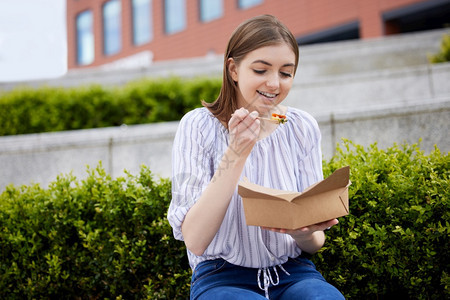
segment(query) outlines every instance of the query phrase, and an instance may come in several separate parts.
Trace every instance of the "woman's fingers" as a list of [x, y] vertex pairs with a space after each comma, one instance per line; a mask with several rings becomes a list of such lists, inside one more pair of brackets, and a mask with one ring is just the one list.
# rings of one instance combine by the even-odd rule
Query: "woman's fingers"
[[256, 142], [259, 135], [260, 127], [260, 122], [257, 118], [259, 114], [255, 111], [250, 113], [249, 111], [244, 108], [242, 108], [235, 111], [232, 116], [229, 122], [230, 145], [236, 153], [243, 154], [249, 153]]
[[339, 223], [337, 219], [334, 219], [308, 226], [307, 226], [292, 230], [277, 228], [273, 228], [261, 227], [264, 229], [276, 232], [283, 233], [293, 234], [298, 233], [311, 233], [317, 231], [322, 231], [327, 230], [336, 225]]
[[229, 130], [231, 130], [237, 126], [240, 122], [242, 122], [249, 113], [249, 111], [248, 110], [244, 108], [241, 108], [237, 110], [232, 114], [228, 124]]
[[258, 113], [255, 111], [254, 111], [249, 114], [246, 117], [242, 122], [243, 125], [246, 126], [249, 131], [255, 138], [256, 139], [259, 135], [260, 124], [260, 120], [258, 118]]
[[256, 139], [259, 134], [260, 122], [258, 119], [258, 112], [254, 111], [250, 113], [247, 109], [242, 108], [235, 111], [232, 116], [229, 122], [229, 131], [233, 138], [238, 139], [241, 137], [246, 140], [250, 138], [251, 139]]
[[236, 127], [242, 123], [248, 127], [257, 119], [258, 115], [259, 114], [255, 111], [254, 111], [250, 113], [247, 109], [243, 108], [240, 108], [233, 113], [228, 124], [229, 130], [230, 130]]
[[321, 231], [329, 229], [333, 226], [338, 224], [338, 220], [337, 219], [333, 219], [327, 221], [311, 225], [306, 227], [301, 228], [297, 229], [304, 232], [308, 232]]

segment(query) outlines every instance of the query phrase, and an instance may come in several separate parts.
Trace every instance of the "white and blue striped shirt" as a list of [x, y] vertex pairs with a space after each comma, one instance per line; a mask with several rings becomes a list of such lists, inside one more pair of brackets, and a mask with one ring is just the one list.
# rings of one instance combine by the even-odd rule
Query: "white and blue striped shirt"
[[[312, 116], [300, 110], [289, 107], [286, 114], [288, 122], [279, 126], [267, 137], [258, 141], [247, 159], [241, 178], [246, 177], [253, 183], [272, 188], [293, 191], [300, 191], [323, 179], [320, 143], [321, 136], [317, 122]], [[179, 240], [183, 240], [181, 225], [188, 211], [200, 196], [216, 172], [223, 155], [228, 146], [228, 130], [205, 108], [198, 108], [186, 114], [180, 122], [173, 145], [172, 164], [172, 199], [168, 212], [168, 219], [173, 229], [174, 237]], [[202, 256], [197, 256], [188, 250], [189, 263], [193, 270], [199, 262], [210, 259], [222, 258], [230, 263], [246, 267], [261, 268], [282, 264], [290, 257], [297, 257], [301, 252], [293, 238], [286, 234], [263, 230], [259, 227], [246, 225], [242, 202], [236, 188], [221, 227]]]

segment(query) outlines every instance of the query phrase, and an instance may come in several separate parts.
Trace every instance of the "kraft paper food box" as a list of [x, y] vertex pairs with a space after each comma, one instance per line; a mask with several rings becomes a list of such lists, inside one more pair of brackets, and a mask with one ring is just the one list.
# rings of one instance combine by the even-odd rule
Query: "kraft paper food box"
[[294, 229], [341, 217], [349, 214], [348, 188], [351, 183], [349, 179], [350, 168], [347, 166], [339, 169], [325, 179], [313, 185], [301, 192], [284, 191], [265, 187], [249, 182], [247, 178], [240, 182], [238, 186], [238, 192], [242, 198], [247, 225], [252, 226], [259, 226], [275, 228]]

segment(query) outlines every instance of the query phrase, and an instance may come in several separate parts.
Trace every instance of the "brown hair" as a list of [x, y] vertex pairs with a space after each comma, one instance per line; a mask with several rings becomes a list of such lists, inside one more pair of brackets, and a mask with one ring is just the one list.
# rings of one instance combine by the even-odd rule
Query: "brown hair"
[[224, 57], [223, 74], [223, 81], [219, 96], [214, 102], [210, 103], [202, 101], [203, 106], [207, 107], [219, 120], [227, 124], [233, 112], [237, 109], [236, 84], [229, 73], [228, 68], [228, 59], [232, 58], [238, 66], [242, 59], [250, 52], [262, 47], [285, 43], [292, 47], [295, 57], [295, 66], [294, 73], [297, 67], [299, 56], [299, 51], [297, 42], [295, 38], [288, 28], [275, 17], [271, 15], [261, 15], [247, 20], [240, 24], [231, 35]]

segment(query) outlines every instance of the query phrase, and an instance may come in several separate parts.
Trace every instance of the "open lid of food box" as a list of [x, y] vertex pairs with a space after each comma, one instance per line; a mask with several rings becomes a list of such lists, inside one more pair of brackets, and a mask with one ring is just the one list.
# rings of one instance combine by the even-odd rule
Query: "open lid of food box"
[[349, 178], [350, 168], [347, 166], [337, 170], [327, 178], [313, 185], [301, 192], [284, 191], [265, 187], [249, 182], [247, 178], [240, 182], [238, 186], [238, 192], [243, 199], [244, 209], [247, 225], [263, 226], [268, 227], [293, 229], [325, 221], [349, 214], [348, 199], [348, 187], [350, 184]]

